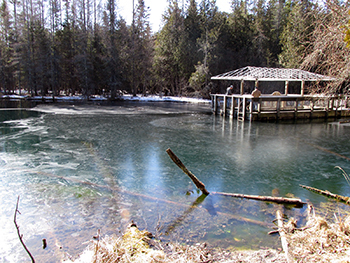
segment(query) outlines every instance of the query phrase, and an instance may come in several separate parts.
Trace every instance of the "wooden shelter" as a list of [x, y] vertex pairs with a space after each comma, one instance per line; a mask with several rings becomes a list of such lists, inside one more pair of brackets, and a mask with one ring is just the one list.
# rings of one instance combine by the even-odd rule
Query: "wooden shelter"
[[[338, 109], [348, 106], [348, 97], [336, 95], [325, 96], [321, 94], [315, 95], [305, 95], [305, 82], [331, 81], [335, 81], [335, 78], [305, 71], [298, 69], [272, 68], [247, 66], [243, 68], [220, 74], [211, 78], [213, 80], [240, 81], [240, 93], [227, 95], [221, 94], [211, 94], [213, 110], [216, 113], [220, 112], [224, 115], [230, 112], [232, 116], [236, 116], [240, 120], [250, 119], [250, 120], [311, 118], [348, 116], [349, 111], [343, 113], [343, 111]], [[277, 92], [270, 94], [262, 94], [259, 98], [255, 98], [250, 94], [244, 94], [244, 84], [249, 81], [254, 81], [257, 88], [260, 82], [264, 81], [269, 82], [281, 81], [285, 83], [284, 94]], [[289, 94], [289, 84], [291, 81], [296, 82], [300, 82], [300, 94]]]
[[[301, 95], [304, 95], [305, 81], [332, 81], [336, 80], [335, 78], [314, 73], [298, 69], [275, 68], [257, 67], [248, 66], [243, 68], [231, 71], [226, 73], [220, 74], [211, 78], [213, 80], [228, 80], [232, 81], [236, 80], [241, 82], [240, 88], [240, 94], [243, 95], [244, 93], [244, 82], [249, 81], [253, 81], [258, 82], [263, 81], [267, 81], [271, 82], [276, 81], [281, 81], [285, 82], [285, 96], [288, 92], [289, 81], [297, 81], [301, 83]], [[258, 85], [258, 83], [255, 84]]]

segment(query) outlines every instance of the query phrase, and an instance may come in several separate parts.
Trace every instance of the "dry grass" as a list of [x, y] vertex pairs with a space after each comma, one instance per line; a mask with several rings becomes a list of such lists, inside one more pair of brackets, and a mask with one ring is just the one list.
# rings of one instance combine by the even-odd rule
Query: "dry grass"
[[94, 241], [75, 262], [94, 262], [98, 263], [115, 262], [210, 262], [209, 257], [211, 256], [207, 250], [205, 245], [201, 244], [193, 246], [184, 246], [173, 244], [165, 244], [163, 245], [151, 238], [152, 236], [148, 231], [140, 231], [135, 225], [131, 225], [127, 229], [124, 235], [121, 237], [114, 236], [106, 237], [99, 241]]
[[[75, 263], [86, 262], [106, 263], [107, 262], [160, 262], [164, 263], [173, 262], [261, 262], [287, 262], [286, 258], [284, 254], [272, 249], [252, 251], [238, 251], [228, 252], [217, 250], [211, 250], [204, 244], [198, 244], [190, 246], [171, 243], [164, 244], [152, 238], [151, 232], [141, 231], [133, 224], [127, 228], [123, 237], [113, 236], [108, 236], [100, 240], [94, 240], [78, 259], [74, 261]], [[350, 215], [343, 220], [335, 215], [335, 223], [329, 223], [324, 217], [312, 215], [304, 228], [297, 230], [295, 222], [292, 218], [289, 223], [285, 225], [283, 231], [285, 232], [289, 248], [289, 253], [294, 262], [302, 263], [305, 262], [325, 262], [329, 263], [334, 262], [341, 263], [350, 262]]]
[[330, 224], [322, 217], [316, 216], [312, 216], [305, 227], [300, 230], [291, 229], [285, 230], [287, 233], [287, 238], [289, 245], [289, 253], [296, 262], [350, 262], [350, 217], [347, 217], [344, 221], [337, 219], [337, 222]]
[[183, 245], [172, 243], [168, 243], [164, 244], [151, 238], [151, 234], [146, 231], [139, 231], [136, 226], [129, 226], [122, 237], [112, 236], [108, 236], [100, 240], [94, 240], [82, 254], [74, 261], [68, 260], [64, 262], [84, 263], [91, 262], [97, 263], [118, 262], [159, 262], [166, 263], [170, 262], [174, 263], [221, 262], [245, 262], [249, 263], [260, 262], [285, 262], [283, 254], [275, 250], [270, 249], [255, 251], [245, 251], [227, 252], [219, 250], [214, 251], [207, 248], [206, 244], [187, 245]]

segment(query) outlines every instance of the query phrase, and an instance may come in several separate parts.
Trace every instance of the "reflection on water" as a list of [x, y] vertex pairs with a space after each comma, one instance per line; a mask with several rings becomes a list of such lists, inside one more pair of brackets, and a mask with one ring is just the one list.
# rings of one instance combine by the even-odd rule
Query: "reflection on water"
[[[347, 196], [350, 189], [336, 164], [349, 173], [350, 126], [332, 125], [325, 123], [287, 124], [238, 122], [208, 114], [208, 107], [185, 104], [160, 104], [132, 103], [114, 105], [42, 105], [31, 111], [0, 110], [0, 189], [2, 236], [0, 247], [0, 262], [17, 262], [28, 259], [16, 235], [13, 218], [17, 196], [20, 195], [19, 215], [17, 219], [26, 243], [38, 261], [58, 261], [68, 255], [76, 255], [86, 247], [86, 242], [100, 229], [103, 235], [119, 234], [132, 219], [141, 228], [145, 228], [163, 240], [173, 240], [185, 243], [207, 242], [212, 246], [220, 246], [224, 248], [252, 248], [280, 246], [278, 238], [265, 235], [271, 229], [276, 209], [283, 209], [285, 214], [298, 218], [301, 225], [304, 221], [305, 209], [286, 208], [262, 202], [243, 200], [211, 195], [203, 199], [185, 174], [171, 160], [164, 150], [170, 147], [183, 162], [206, 186], [209, 191], [214, 191], [264, 195], [271, 195], [274, 189], [278, 189], [281, 196], [291, 194], [317, 205], [327, 199], [299, 187], [299, 184], [308, 185]], [[42, 250], [42, 238], [47, 239], [48, 247]]]

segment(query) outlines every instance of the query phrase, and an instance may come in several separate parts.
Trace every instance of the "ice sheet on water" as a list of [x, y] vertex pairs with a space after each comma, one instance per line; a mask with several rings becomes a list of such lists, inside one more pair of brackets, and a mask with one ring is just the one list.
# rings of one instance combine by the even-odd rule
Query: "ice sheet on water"
[[[63, 104], [40, 104], [31, 110], [41, 111], [45, 113], [64, 114], [88, 115], [109, 114], [168, 114], [191, 111], [196, 106], [199, 104], [204, 105], [210, 111], [210, 100], [181, 97], [169, 97], [149, 96], [145, 97], [141, 96], [132, 96], [126, 95], [122, 97], [122, 101], [112, 102], [111, 103], [102, 101], [99, 103], [85, 103], [77, 101], [73, 104], [61, 103]], [[172, 106], [168, 106], [170, 102]]]

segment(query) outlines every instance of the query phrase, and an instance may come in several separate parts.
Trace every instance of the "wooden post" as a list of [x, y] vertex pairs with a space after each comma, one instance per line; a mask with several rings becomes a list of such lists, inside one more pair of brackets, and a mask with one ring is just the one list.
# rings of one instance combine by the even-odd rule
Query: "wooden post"
[[338, 109], [339, 101], [339, 97], [340, 96], [336, 95], [334, 100], [333, 109], [335, 112], [335, 118], [339, 117], [338, 116]]
[[287, 95], [288, 94], [289, 82], [287, 79], [285, 82], [285, 95]]
[[330, 109], [329, 105], [330, 105], [329, 97], [328, 96], [326, 100], [325, 98], [326, 104], [326, 118], [328, 118], [329, 114], [329, 109]]
[[279, 119], [280, 115], [281, 100], [280, 98], [277, 99], [276, 108], [276, 118]]
[[304, 96], [304, 94], [305, 82], [303, 79], [301, 82], [301, 95]]
[[218, 106], [218, 99], [216, 93], [214, 96], [214, 103], [213, 101], [214, 105], [214, 109], [213, 109], [215, 114], [217, 114]]
[[240, 95], [243, 95], [244, 93], [244, 81], [242, 78], [240, 86]]
[[211, 95], [213, 94], [209, 95], [211, 96], [211, 100], [212, 110], [215, 115], [215, 95]]
[[295, 99], [295, 105], [296, 103], [295, 107], [294, 118], [297, 119], [298, 107], [298, 98]]

